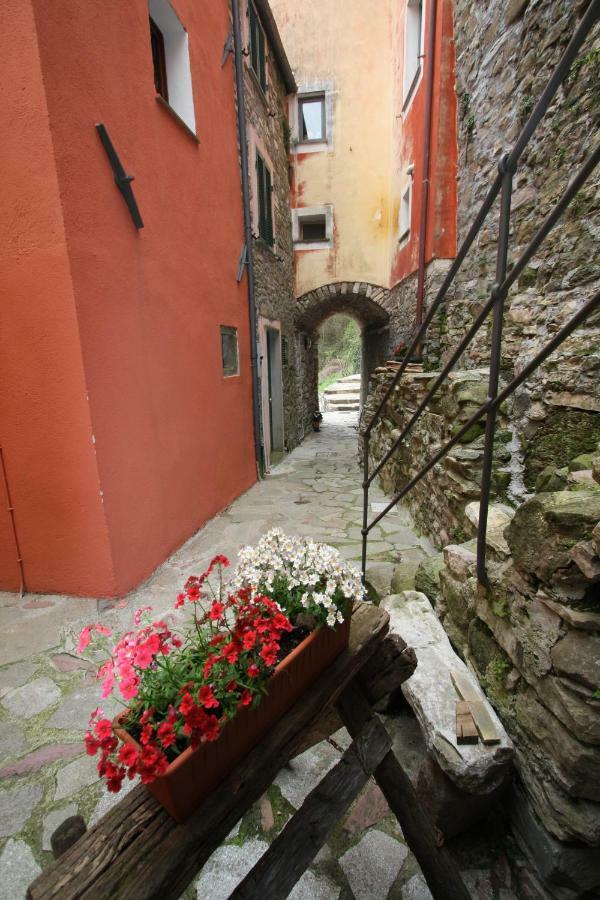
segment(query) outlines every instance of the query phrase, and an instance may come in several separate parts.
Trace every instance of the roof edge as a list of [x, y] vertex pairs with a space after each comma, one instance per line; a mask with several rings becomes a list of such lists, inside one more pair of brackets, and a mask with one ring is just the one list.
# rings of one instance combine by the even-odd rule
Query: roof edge
[[278, 66], [280, 70], [286, 89], [289, 94], [296, 93], [298, 89], [278, 28], [268, 0], [254, 0], [254, 3], [271, 46]]

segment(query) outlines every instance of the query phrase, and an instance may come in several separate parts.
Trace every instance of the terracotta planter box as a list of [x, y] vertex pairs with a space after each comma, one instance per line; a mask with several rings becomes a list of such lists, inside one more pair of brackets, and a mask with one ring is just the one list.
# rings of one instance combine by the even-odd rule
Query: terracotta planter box
[[[268, 683], [268, 692], [256, 709], [241, 709], [233, 720], [227, 723], [216, 741], [202, 745], [195, 750], [188, 748], [171, 763], [166, 773], [147, 786], [149, 790], [177, 822], [183, 822], [199, 807], [206, 795], [222, 781], [232, 769], [293, 705], [303, 693], [349, 644], [350, 617], [335, 629], [325, 627], [315, 630], [278, 664]], [[139, 746], [133, 737], [120, 727], [120, 716], [115, 722], [115, 733], [122, 741]]]

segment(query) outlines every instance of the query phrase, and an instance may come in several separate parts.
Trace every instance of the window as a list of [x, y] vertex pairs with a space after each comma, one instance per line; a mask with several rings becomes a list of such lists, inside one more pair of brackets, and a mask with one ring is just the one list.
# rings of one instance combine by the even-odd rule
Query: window
[[250, 63], [253, 70], [263, 91], [266, 92], [267, 88], [265, 48], [265, 36], [257, 13], [253, 2], [249, 1], [248, 5], [249, 27], [249, 47]]
[[298, 101], [299, 119], [299, 137], [301, 142], [316, 141], [321, 141], [326, 140], [326, 126], [325, 97], [322, 93], [321, 95], [309, 95], [304, 97], [300, 97]]
[[292, 210], [292, 236], [296, 250], [311, 249], [325, 249], [332, 246], [333, 226], [333, 208], [331, 204], [318, 207], [305, 207]]
[[409, 186], [402, 195], [399, 214], [399, 228], [400, 232], [399, 241], [402, 242], [409, 238], [411, 229], [411, 209], [412, 185]]
[[304, 242], [321, 241], [327, 240], [326, 225], [326, 217], [325, 214], [310, 216], [299, 218], [300, 240]]
[[421, 68], [420, 62], [422, 53], [423, 0], [407, 0], [405, 30], [404, 76], [403, 83], [404, 106], [406, 107], [413, 93], [420, 74]]
[[168, 0], [148, 0], [148, 8], [150, 20], [150, 36], [155, 88], [158, 99], [168, 105], [170, 109], [183, 124], [194, 133], [196, 127], [189, 54], [188, 35]]
[[256, 176], [258, 207], [258, 224], [259, 236], [268, 244], [272, 247], [274, 240], [272, 206], [272, 180], [270, 171], [260, 153], [256, 151]]
[[154, 80], [156, 92], [168, 102], [168, 94], [164, 38], [162, 33], [154, 21], [150, 18], [150, 23], [151, 43], [154, 72]]
[[228, 326], [221, 326], [221, 347], [222, 357], [223, 375], [227, 377], [239, 374], [238, 339], [237, 336], [237, 328]]

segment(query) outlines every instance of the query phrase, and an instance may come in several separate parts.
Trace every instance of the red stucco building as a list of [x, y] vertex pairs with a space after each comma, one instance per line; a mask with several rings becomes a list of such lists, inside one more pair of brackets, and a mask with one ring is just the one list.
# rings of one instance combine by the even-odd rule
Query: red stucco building
[[[3, 192], [0, 327], [0, 438], [5, 476], [0, 472], [0, 589], [19, 590], [22, 570], [27, 590], [96, 596], [121, 594], [142, 580], [205, 521], [246, 489], [256, 478], [246, 276], [237, 282], [243, 225], [232, 62], [222, 65], [223, 46], [231, 28], [229, 4], [223, 0], [105, 0], [101, 3], [72, 0], [4, 0], [1, 35], [3, 75]], [[144, 227], [135, 227], [95, 125], [104, 124], [127, 174], [135, 175], [132, 186]], [[223, 326], [228, 357], [222, 359]], [[159, 33], [151, 32], [150, 13]]]

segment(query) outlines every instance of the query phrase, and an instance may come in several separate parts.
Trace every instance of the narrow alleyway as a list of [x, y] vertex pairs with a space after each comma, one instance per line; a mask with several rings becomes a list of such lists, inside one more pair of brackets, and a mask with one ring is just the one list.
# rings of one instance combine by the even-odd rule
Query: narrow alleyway
[[[98, 619], [117, 631], [129, 626], [131, 614], [139, 605], [151, 603], [158, 612], [169, 608], [186, 577], [201, 570], [214, 553], [226, 553], [234, 563], [238, 550], [275, 525], [288, 532], [334, 543], [345, 557], [359, 564], [361, 507], [360, 474], [356, 458], [356, 415], [327, 414], [321, 432], [313, 434], [265, 478], [198, 533], [134, 593], [119, 601], [74, 600], [66, 597], [0, 595], [0, 611], [3, 634], [0, 663], [0, 842], [0, 900], [19, 900], [41, 867], [51, 862], [49, 836], [62, 820], [78, 812], [92, 824], [120, 797], [103, 793], [95, 772], [95, 760], [85, 756], [80, 741], [90, 712], [98, 703], [99, 691], [88, 663], [74, 656], [75, 637], [82, 625]], [[430, 896], [416, 863], [378, 789], [370, 784], [291, 895], [296, 898], [383, 900], [388, 897], [422, 900]], [[337, 760], [348, 738], [342, 730], [332, 743], [322, 742], [284, 768], [266, 795], [243, 819], [205, 867], [197, 883], [185, 896], [214, 900], [226, 898], [308, 792]], [[429, 542], [413, 533], [407, 513], [398, 509], [376, 529], [370, 544], [370, 579], [381, 594], [387, 592], [395, 564], [402, 563], [409, 570], [434, 550]], [[390, 721], [398, 736], [398, 751], [413, 776], [423, 749], [416, 721], [403, 715]], [[471, 848], [466, 877], [477, 898], [493, 897], [489, 870], [480, 868]], [[384, 495], [374, 489], [371, 502], [380, 503]], [[104, 703], [106, 713], [115, 713], [110, 703]]]

